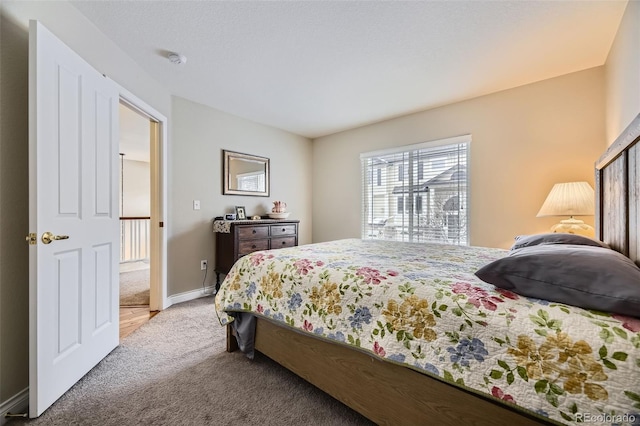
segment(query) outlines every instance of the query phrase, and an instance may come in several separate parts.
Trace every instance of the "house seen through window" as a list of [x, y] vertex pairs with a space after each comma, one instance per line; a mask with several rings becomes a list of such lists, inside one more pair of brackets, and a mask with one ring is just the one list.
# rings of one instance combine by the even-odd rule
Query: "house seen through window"
[[361, 154], [362, 178], [362, 238], [420, 242], [436, 242], [460, 245], [469, 245], [468, 218], [468, 188], [467, 175], [468, 153], [471, 136], [467, 135], [438, 141], [400, 147], [392, 149]]

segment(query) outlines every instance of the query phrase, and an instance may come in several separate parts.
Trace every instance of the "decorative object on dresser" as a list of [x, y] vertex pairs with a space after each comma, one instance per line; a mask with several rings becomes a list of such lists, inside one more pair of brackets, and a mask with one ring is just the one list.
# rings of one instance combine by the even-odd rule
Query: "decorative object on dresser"
[[593, 216], [595, 213], [595, 202], [594, 191], [587, 182], [570, 182], [555, 184], [546, 199], [536, 217], [559, 216], [569, 216], [569, 219], [562, 220], [551, 228], [551, 232], [579, 234], [590, 236], [594, 236], [594, 228], [579, 219], [575, 219], [574, 216]]
[[235, 262], [242, 256], [260, 250], [264, 250], [298, 246], [298, 228], [299, 220], [275, 220], [265, 219], [257, 221], [234, 221], [214, 220], [214, 230], [216, 237], [215, 271], [217, 276], [216, 289], [220, 287], [220, 274], [227, 274]]
[[223, 195], [269, 196], [270, 184], [270, 162], [269, 158], [223, 150]]
[[285, 202], [281, 201], [275, 201], [273, 202], [274, 206], [268, 216], [273, 219], [286, 219], [289, 215], [290, 213], [286, 211], [287, 204]]

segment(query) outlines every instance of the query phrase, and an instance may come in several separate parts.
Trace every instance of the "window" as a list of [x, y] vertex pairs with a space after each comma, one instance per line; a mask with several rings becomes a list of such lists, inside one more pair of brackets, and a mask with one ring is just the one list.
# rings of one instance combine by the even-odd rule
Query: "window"
[[237, 186], [238, 190], [245, 191], [258, 191], [265, 188], [265, 176], [264, 172], [248, 172], [250, 173], [237, 174]]
[[[467, 135], [438, 141], [400, 147], [392, 149], [361, 154], [362, 178], [362, 239], [383, 239], [418, 242], [438, 242], [450, 244], [465, 245], [469, 244], [468, 219], [468, 190], [467, 175], [468, 155], [471, 136]], [[385, 171], [383, 180], [380, 176], [381, 170]]]

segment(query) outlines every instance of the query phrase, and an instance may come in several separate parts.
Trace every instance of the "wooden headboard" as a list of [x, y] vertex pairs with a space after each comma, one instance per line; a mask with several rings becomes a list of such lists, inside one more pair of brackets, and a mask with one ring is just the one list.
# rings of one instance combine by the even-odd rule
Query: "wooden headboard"
[[596, 213], [595, 223], [596, 237], [607, 243], [614, 249], [626, 255], [640, 266], [640, 147], [640, 113], [600, 158], [595, 165], [596, 173], [595, 177]]

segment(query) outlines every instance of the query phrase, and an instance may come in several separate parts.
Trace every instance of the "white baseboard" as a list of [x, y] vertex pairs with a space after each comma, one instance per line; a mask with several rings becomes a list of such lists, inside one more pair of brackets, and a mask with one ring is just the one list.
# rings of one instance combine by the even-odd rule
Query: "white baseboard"
[[28, 387], [23, 390], [9, 399], [10, 400], [5, 401], [0, 404], [0, 425], [4, 425], [9, 419], [5, 418], [5, 414], [10, 413], [14, 414], [23, 413], [28, 413], [29, 393]]
[[215, 290], [215, 286], [208, 286], [203, 289], [202, 287], [196, 290], [180, 293], [173, 295], [167, 297], [168, 303], [167, 309], [171, 305], [188, 301], [203, 297], [210, 296], [214, 294]]

